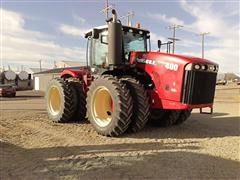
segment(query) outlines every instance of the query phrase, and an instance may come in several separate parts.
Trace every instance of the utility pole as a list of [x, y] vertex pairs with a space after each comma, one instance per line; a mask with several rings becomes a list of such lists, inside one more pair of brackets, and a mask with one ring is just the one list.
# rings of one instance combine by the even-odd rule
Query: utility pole
[[127, 23], [127, 26], [132, 26], [132, 20], [135, 14], [134, 15], [134, 11], [130, 12], [129, 12], [126, 14], [128, 15], [122, 16], [118, 19], [126, 19]]
[[201, 39], [202, 43], [202, 59], [204, 59], [204, 50], [205, 36], [211, 33], [209, 32], [204, 32], [197, 35], [202, 36], [202, 41]]
[[42, 60], [39, 60], [40, 69], [40, 73], [42, 70]]
[[178, 39], [176, 39], [176, 29], [183, 27], [182, 25], [178, 25], [174, 24], [168, 27], [170, 30], [173, 30], [173, 37], [171, 38], [167, 38], [171, 40], [172, 40], [173, 44], [172, 53], [173, 55], [175, 51], [175, 42], [180, 40]]
[[56, 68], [57, 67], [56, 62], [54, 59], [54, 68]]
[[109, 5], [109, 0], [106, 0], [105, 7], [99, 12], [101, 13], [105, 13], [106, 15], [106, 19], [110, 18], [109, 17], [109, 11], [113, 9], [114, 7], [113, 3], [112, 6], [110, 3]]

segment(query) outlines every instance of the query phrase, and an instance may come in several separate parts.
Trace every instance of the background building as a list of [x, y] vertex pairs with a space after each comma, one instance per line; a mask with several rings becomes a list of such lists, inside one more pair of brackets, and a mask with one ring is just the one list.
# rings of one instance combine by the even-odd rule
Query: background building
[[55, 64], [56, 68], [60, 68], [73, 67], [84, 66], [86, 63], [78, 61], [60, 61]]
[[[69, 67], [65, 68], [58, 68], [52, 69], [45, 71], [39, 72], [34, 74], [34, 90], [36, 90], [45, 91], [49, 82], [51, 79], [56, 77], [60, 77], [61, 72], [66, 69], [69, 69]], [[78, 69], [81, 67], [71, 67], [71, 69]]]

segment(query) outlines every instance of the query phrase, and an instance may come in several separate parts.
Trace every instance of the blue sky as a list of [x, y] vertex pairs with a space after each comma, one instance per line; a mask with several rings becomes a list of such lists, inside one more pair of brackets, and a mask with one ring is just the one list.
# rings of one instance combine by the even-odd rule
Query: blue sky
[[[47, 1], [10, 0], [6, 1], [2, 0], [1, 5], [1, 63], [5, 66], [10, 65], [16, 68], [22, 65], [26, 67], [39, 67], [38, 61], [41, 59], [44, 67], [52, 68], [54, 61], [68, 60], [81, 61], [85, 61], [85, 52], [86, 42], [83, 36], [84, 32], [92, 27], [104, 24], [104, 14], [99, 13], [105, 4], [105, 0], [93, 1], [60, 1], [55, 0]], [[156, 49], [156, 44], [157, 38], [167, 42], [167, 38], [172, 36], [172, 32], [166, 27], [172, 24], [180, 24], [185, 26], [177, 31], [177, 38], [181, 39], [176, 46], [176, 53], [201, 57], [201, 38], [195, 34], [203, 32], [210, 32], [205, 41], [205, 57], [220, 64], [220, 72], [234, 72], [239, 74], [240, 70], [239, 57], [239, 1], [189, 1], [185, 0], [175, 1], [118, 1], [110, 0], [110, 3], [114, 5], [121, 17], [130, 11], [134, 11], [135, 15], [133, 19], [133, 24], [140, 22], [143, 28], [150, 29], [153, 49]]]

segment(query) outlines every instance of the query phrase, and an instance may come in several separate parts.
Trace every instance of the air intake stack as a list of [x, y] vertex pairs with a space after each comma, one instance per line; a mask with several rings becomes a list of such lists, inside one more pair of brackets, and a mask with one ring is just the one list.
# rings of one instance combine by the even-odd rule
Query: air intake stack
[[122, 64], [122, 26], [121, 22], [119, 22], [117, 18], [117, 14], [115, 10], [113, 8], [112, 13], [113, 16], [112, 19], [108, 24], [108, 65], [117, 65]]

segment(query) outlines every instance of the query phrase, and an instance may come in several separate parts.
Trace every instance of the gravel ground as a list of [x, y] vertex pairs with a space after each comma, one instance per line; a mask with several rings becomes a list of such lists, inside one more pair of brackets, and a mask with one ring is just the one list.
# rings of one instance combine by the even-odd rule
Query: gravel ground
[[138, 133], [134, 134], [126, 134], [121, 137], [117, 138], [102, 137], [96, 133], [87, 121], [77, 123], [61, 124], [52, 123], [48, 118], [45, 109], [44, 100], [41, 93], [31, 92], [18, 92], [17, 98], [1, 98], [0, 109], [0, 179], [102, 179], [206, 179], [240, 179], [240, 140], [239, 136], [240, 132], [240, 88], [219, 88], [216, 93], [214, 109], [214, 114], [210, 115], [200, 114], [195, 109], [190, 119], [181, 125], [168, 128], [159, 128], [147, 125], [145, 129]]

